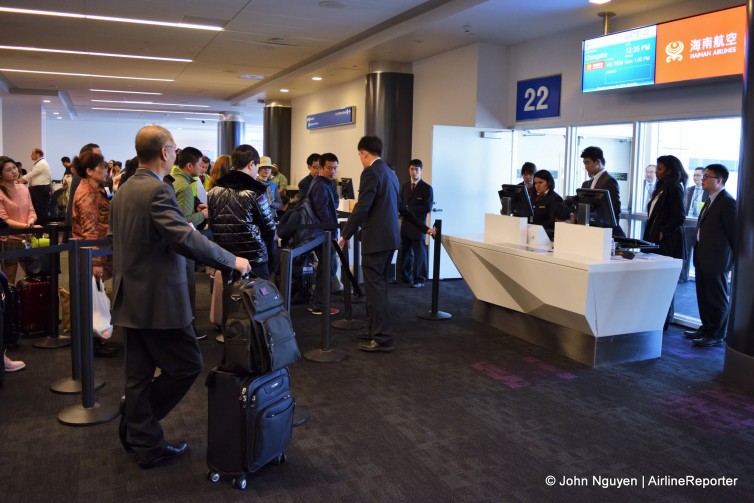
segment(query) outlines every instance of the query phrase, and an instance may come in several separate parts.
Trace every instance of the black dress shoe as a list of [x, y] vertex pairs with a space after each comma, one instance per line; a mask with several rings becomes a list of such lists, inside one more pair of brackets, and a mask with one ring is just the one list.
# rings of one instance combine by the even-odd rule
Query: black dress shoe
[[692, 341], [693, 345], [699, 347], [711, 347], [718, 346], [722, 345], [724, 339], [704, 337], [702, 338], [697, 338]]
[[151, 469], [164, 462], [178, 457], [184, 454], [188, 449], [188, 445], [186, 442], [182, 442], [176, 446], [167, 443], [162, 449], [160, 453], [150, 460], [146, 461], [141, 461], [137, 464], [143, 469]]
[[424, 287], [424, 282], [417, 282], [413, 284], [412, 283], [411, 288], [420, 288]]
[[380, 344], [372, 338], [369, 342], [365, 343], [360, 343], [358, 346], [360, 350], [367, 352], [391, 352], [395, 349], [393, 344]]
[[684, 331], [684, 337], [688, 339], [695, 339], [702, 338], [704, 333], [700, 330], [694, 330], [692, 331]]
[[94, 338], [93, 347], [93, 356], [98, 357], [112, 357], [118, 353], [118, 349], [112, 346], [107, 345], [105, 342], [98, 338]]

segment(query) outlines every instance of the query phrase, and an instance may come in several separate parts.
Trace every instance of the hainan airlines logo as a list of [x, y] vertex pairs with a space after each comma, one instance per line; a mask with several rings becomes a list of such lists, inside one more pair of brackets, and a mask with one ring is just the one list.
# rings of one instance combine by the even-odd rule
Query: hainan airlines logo
[[683, 54], [684, 44], [680, 41], [673, 41], [666, 45], [665, 51], [667, 55], [666, 59], [666, 63], [669, 63], [673, 61], [683, 61]]

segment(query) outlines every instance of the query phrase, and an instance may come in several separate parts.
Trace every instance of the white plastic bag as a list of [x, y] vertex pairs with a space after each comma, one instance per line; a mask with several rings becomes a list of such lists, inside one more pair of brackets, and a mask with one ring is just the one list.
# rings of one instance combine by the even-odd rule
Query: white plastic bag
[[106, 294], [103, 281], [92, 276], [92, 295], [93, 317], [93, 329], [94, 333], [103, 339], [108, 339], [111, 337], [113, 328], [111, 323], [110, 302]]

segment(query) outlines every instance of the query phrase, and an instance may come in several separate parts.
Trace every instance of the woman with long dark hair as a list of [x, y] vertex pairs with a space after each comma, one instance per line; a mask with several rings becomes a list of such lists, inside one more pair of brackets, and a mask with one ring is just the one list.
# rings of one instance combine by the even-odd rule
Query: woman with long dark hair
[[538, 170], [533, 177], [533, 185], [536, 193], [535, 198], [531, 201], [533, 209], [533, 216], [532, 223], [548, 228], [554, 228], [555, 220], [555, 211], [557, 207], [563, 203], [563, 198], [554, 191], [555, 182], [550, 172], [546, 170]]
[[[0, 156], [0, 219], [4, 220], [11, 229], [25, 229], [39, 226], [35, 224], [37, 217], [31, 201], [31, 197], [28, 188], [22, 184], [17, 183], [19, 176], [19, 169], [14, 160], [6, 156]], [[3, 251], [17, 250], [24, 247], [23, 242], [25, 235], [16, 235], [0, 238]], [[11, 284], [15, 284], [19, 259], [4, 259], [2, 268]]]
[[[658, 156], [656, 170], [657, 182], [647, 209], [648, 217], [643, 237], [644, 240], [656, 243], [659, 247], [658, 254], [683, 260], [685, 256], [685, 236], [683, 226], [686, 216], [684, 204], [684, 185], [688, 177], [682, 164], [679, 159], [671, 155]], [[672, 301], [665, 325], [665, 329], [675, 313]]]

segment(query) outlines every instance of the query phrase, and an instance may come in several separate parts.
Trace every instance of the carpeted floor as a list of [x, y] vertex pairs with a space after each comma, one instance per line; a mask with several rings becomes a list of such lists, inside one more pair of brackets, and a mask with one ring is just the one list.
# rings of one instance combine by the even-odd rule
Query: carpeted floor
[[[26, 361], [28, 369], [8, 376], [0, 396], [0, 502], [51, 502], [204, 502], [209, 501], [350, 502], [673, 501], [751, 501], [754, 488], [754, 398], [723, 386], [720, 379], [724, 348], [693, 349], [676, 326], [665, 335], [662, 359], [591, 369], [472, 321], [470, 292], [462, 281], [442, 282], [440, 309], [454, 315], [449, 321], [421, 321], [415, 314], [429, 310], [431, 282], [422, 291], [391, 284], [389, 297], [399, 337], [393, 354], [368, 354], [357, 351], [355, 332], [333, 331], [333, 346], [348, 353], [347, 359], [337, 364], [318, 364], [303, 360], [291, 367], [294, 397], [311, 414], [307, 423], [295, 429], [286, 465], [267, 467], [251, 477], [246, 493], [233, 489], [227, 480], [214, 485], [206, 480], [206, 373], [221, 357], [222, 347], [211, 336], [200, 343], [205, 359], [205, 372], [184, 400], [163, 423], [168, 440], [188, 440], [191, 450], [182, 460], [143, 472], [123, 451], [116, 436], [117, 421], [96, 426], [75, 428], [61, 425], [56, 419], [60, 409], [80, 402], [80, 397], [56, 395], [47, 390], [53, 381], [71, 375], [69, 351], [34, 349], [29, 338], [11, 356]], [[95, 359], [96, 374], [108, 382], [98, 396], [99, 404], [114, 406], [122, 392], [122, 359]], [[320, 319], [295, 305], [292, 313], [302, 352], [319, 348]], [[738, 478], [731, 487], [667, 486], [674, 477]], [[199, 305], [208, 306], [208, 281], [198, 274]], [[354, 306], [355, 317], [364, 318], [364, 304]], [[623, 487], [599, 487], [617, 482], [623, 478]], [[342, 299], [334, 295], [334, 305], [342, 307]], [[547, 485], [547, 476], [555, 477], [555, 486]]]

